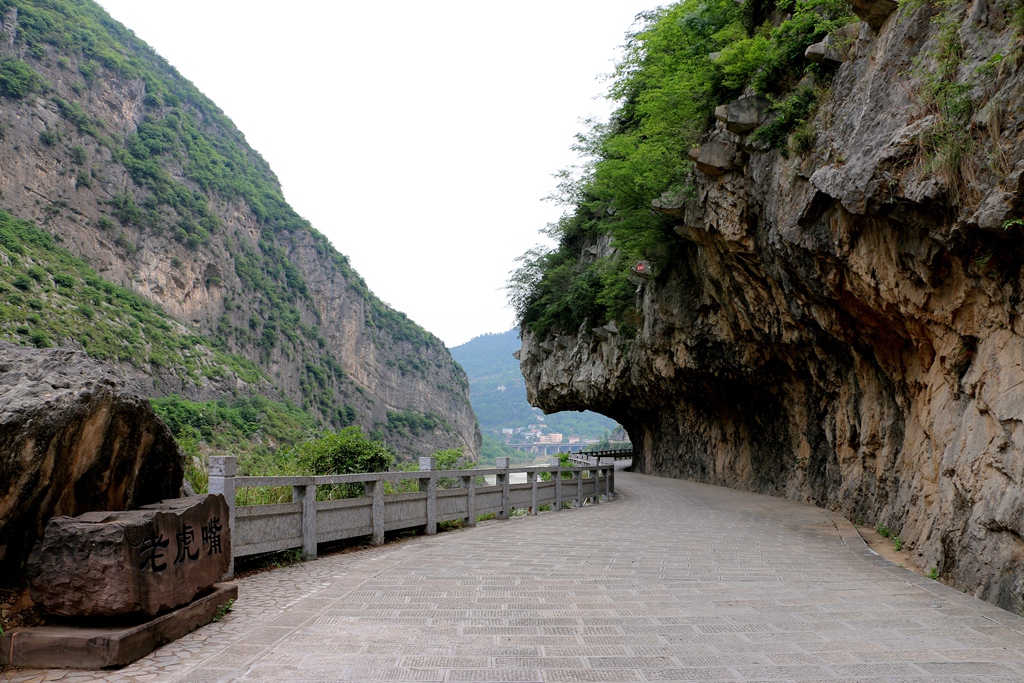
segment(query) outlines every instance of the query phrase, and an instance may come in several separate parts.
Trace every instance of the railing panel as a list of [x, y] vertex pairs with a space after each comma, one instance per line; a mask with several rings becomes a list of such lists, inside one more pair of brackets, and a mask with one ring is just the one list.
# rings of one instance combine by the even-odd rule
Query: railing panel
[[538, 506], [545, 505], [554, 505], [556, 498], [556, 483], [553, 479], [548, 481], [538, 481]]
[[465, 489], [442, 490], [438, 491], [437, 495], [438, 517], [438, 521], [448, 521], [466, 518], [468, 513], [468, 495]]
[[279, 551], [302, 546], [301, 523], [301, 505], [297, 503], [237, 507], [235, 518], [236, 527], [232, 530], [232, 540], [233, 554], [237, 557]]
[[321, 501], [317, 503], [317, 542], [324, 542], [335, 541], [369, 535], [373, 533], [372, 506], [372, 499], [364, 498], [355, 498], [332, 501]]
[[521, 509], [530, 508], [532, 505], [532, 485], [528, 483], [526, 484], [515, 484], [510, 486], [509, 497], [509, 505], [513, 508]]
[[493, 487], [481, 487], [476, 490], [476, 509], [477, 515], [500, 512], [501, 508], [502, 495], [502, 491], [501, 487], [491, 486]]
[[385, 497], [385, 506], [384, 510], [385, 530], [398, 530], [426, 525], [427, 521], [426, 506], [427, 495], [425, 491], [412, 493], [398, 494]]

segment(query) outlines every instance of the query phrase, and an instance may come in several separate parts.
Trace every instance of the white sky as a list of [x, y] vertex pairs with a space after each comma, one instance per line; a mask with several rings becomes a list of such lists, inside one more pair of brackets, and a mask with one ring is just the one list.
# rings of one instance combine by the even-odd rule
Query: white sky
[[610, 109], [601, 96], [608, 85], [598, 77], [611, 71], [636, 13], [658, 6], [657, 0], [524, 0], [514, 3], [473, 0], [358, 2], [351, 0], [99, 0], [106, 10], [154, 48], [225, 111], [277, 173], [289, 203], [346, 255], [376, 294], [454, 347], [482, 333], [506, 331], [514, 322], [502, 289], [517, 256], [543, 239], [536, 232], [559, 217], [563, 208], [541, 200], [555, 189], [554, 173], [577, 162], [570, 148], [584, 117], [606, 118]]

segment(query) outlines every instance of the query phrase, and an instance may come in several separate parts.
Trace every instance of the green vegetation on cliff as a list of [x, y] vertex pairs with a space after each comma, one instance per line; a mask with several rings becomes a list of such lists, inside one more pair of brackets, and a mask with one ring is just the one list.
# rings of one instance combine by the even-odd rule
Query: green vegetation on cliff
[[0, 338], [41, 347], [53, 346], [56, 340], [73, 340], [95, 358], [131, 364], [139, 369], [151, 371], [169, 368], [185, 381], [224, 376], [229, 369], [247, 382], [256, 383], [262, 378], [260, 370], [247, 359], [219, 351], [206, 338], [190, 333], [154, 305], [134, 292], [103, 280], [82, 260], [56, 244], [53, 237], [30, 222], [14, 218], [0, 209]]
[[[347, 258], [333, 249], [329, 242], [287, 204], [273, 170], [218, 107], [129, 30], [110, 18], [102, 8], [88, 0], [0, 0], [0, 15], [15, 7], [18, 12], [17, 42], [25, 45], [34, 59], [47, 60], [57, 55], [66, 69], [76, 65], [80, 91], [92, 89], [107, 72], [123, 78], [141, 80], [145, 83], [144, 114], [134, 133], [121, 137], [102, 120], [88, 116], [77, 102], [54, 98], [61, 114], [73, 126], [108, 147], [136, 183], [151, 193], [141, 200], [128, 191], [111, 202], [111, 214], [121, 222], [158, 233], [167, 232], [194, 249], [209, 241], [209, 235], [222, 227], [210, 204], [210, 198], [244, 201], [260, 222], [259, 252], [244, 250], [235, 255], [235, 269], [244, 285], [259, 291], [278, 322], [296, 322], [295, 303], [310, 296], [304, 277], [287, 256], [288, 234], [301, 232], [311, 234], [321, 255], [329, 259], [351, 288], [369, 303], [371, 323], [400, 341], [408, 341], [417, 346], [441, 346], [440, 341], [379, 300], [351, 268]], [[7, 57], [0, 66], [0, 95], [10, 90], [21, 94], [42, 87], [43, 80], [25, 62]], [[178, 168], [200, 191], [173, 177], [173, 168]]]
[[[466, 381], [437, 338], [375, 296], [341, 253], [289, 206], [270, 167], [221, 110], [155, 52], [91, 0], [0, 0], [0, 15], [17, 33], [4, 36], [0, 67], [0, 138], [8, 141], [4, 163], [45, 166], [30, 194], [8, 184], [0, 195], [0, 204], [16, 217], [33, 217], [35, 226], [3, 217], [10, 253], [0, 279], [12, 296], [3, 299], [0, 335], [25, 344], [76, 344], [97, 358], [128, 364], [156, 377], [181, 376], [183, 384], [157, 383], [156, 393], [179, 391], [193, 398], [217, 395], [208, 382], [232, 372], [251, 386], [222, 383], [223, 392], [262, 391], [273, 402], [286, 396], [318, 426], [339, 429], [358, 423], [415, 454], [422, 446], [416, 436], [432, 430], [438, 442], [463, 443], [468, 403]], [[395, 383], [396, 372], [411, 382], [422, 381], [444, 392], [446, 401], [397, 407], [389, 416], [374, 392]], [[360, 384], [346, 370], [372, 344], [383, 368]], [[336, 340], [340, 320], [348, 321], [359, 348], [342, 350]], [[133, 285], [151, 301], [128, 291]], [[87, 254], [102, 276], [86, 265]], [[37, 107], [42, 116], [23, 115]]]
[[[560, 243], [554, 250], [536, 249], [520, 257], [522, 265], [509, 282], [510, 300], [522, 323], [542, 335], [554, 329], [572, 333], [584, 323], [594, 325], [613, 318], [627, 337], [640, 321], [632, 285], [627, 278], [630, 266], [656, 250], [671, 249], [675, 242], [671, 229], [675, 222], [653, 211], [651, 202], [665, 195], [684, 199], [692, 194], [692, 162], [686, 155], [710, 127], [714, 107], [735, 98], [747, 87], [770, 98], [776, 113], [760, 135], [762, 144], [782, 146], [790, 133], [804, 123], [814, 107], [815, 90], [795, 87], [806, 74], [822, 82], [828, 75], [803, 57], [806, 48], [851, 20], [849, 4], [843, 0], [695, 0], [685, 0], [641, 15], [641, 27], [628, 36], [623, 58], [616, 68], [608, 96], [618, 105], [609, 122], [592, 122], [588, 133], [580, 135], [575, 149], [587, 160], [582, 168], [563, 172], [559, 192], [568, 210], [558, 223], [549, 227], [546, 233]], [[615, 256], [581, 260], [582, 247], [604, 234], [612, 234]]]
[[[222, 225], [210, 205], [210, 199], [241, 200], [254, 212], [262, 228], [258, 252], [244, 251], [236, 257], [236, 270], [245, 285], [259, 290], [272, 311], [282, 318], [294, 317], [294, 302], [310, 297], [303, 276], [287, 256], [285, 245], [291, 233], [303, 232], [312, 235], [319, 250], [348, 281], [349, 287], [367, 300], [373, 325], [417, 346], [439, 346], [441, 342], [375, 297], [341, 254], [285, 201], [279, 182], [264, 159], [255, 151], [220, 109], [129, 30], [110, 18], [100, 6], [88, 0], [0, 0], [0, 14], [17, 8], [17, 43], [27, 46], [30, 57], [44, 62], [55, 58], [82, 79], [74, 88], [82, 93], [94, 88], [108, 74], [144, 82], [144, 114], [134, 133], [120, 137], [104, 120], [88, 116], [78, 102], [53, 98], [62, 116], [73, 126], [108, 147], [136, 183], [150, 192], [141, 200], [128, 191], [111, 202], [111, 214], [121, 222], [160, 233], [167, 232], [194, 249], [205, 243]], [[13, 57], [0, 61], [0, 95], [17, 96], [46, 87], [30, 65]], [[198, 188], [197, 192], [170, 171], [176, 168]]]

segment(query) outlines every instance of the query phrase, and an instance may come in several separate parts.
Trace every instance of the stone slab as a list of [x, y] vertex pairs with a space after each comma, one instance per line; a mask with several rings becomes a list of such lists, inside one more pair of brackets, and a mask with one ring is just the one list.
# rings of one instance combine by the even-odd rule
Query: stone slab
[[213, 621], [219, 608], [229, 601], [237, 599], [238, 589], [236, 584], [217, 584], [212, 592], [183, 607], [138, 625], [113, 627], [48, 626], [14, 629], [0, 636], [0, 664], [20, 667], [96, 669], [125, 666], [147, 655], [162, 645], [174, 641], [192, 631]]
[[30, 556], [27, 573], [33, 602], [51, 614], [75, 618], [84, 617], [153, 616], [189, 603], [216, 583], [227, 571], [231, 554], [231, 540], [227, 522], [229, 511], [224, 497], [218, 493], [163, 501], [137, 510], [116, 512], [91, 512], [75, 517], [58, 517], [50, 520], [42, 540]]

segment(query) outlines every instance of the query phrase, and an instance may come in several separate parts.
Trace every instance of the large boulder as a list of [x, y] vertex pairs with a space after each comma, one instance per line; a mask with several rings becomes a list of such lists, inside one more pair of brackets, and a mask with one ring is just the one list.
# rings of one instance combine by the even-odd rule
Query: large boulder
[[850, 4], [853, 11], [861, 20], [867, 22], [876, 32], [880, 29], [890, 14], [898, 8], [898, 3], [893, 0], [850, 0]]
[[757, 128], [766, 118], [771, 103], [768, 99], [760, 95], [753, 95], [746, 97], [742, 97], [727, 105], [723, 105], [715, 109], [715, 116], [726, 124], [726, 129], [735, 134], [746, 134]]
[[82, 352], [68, 349], [34, 349], [0, 341], [0, 575], [19, 575], [34, 543], [40, 538], [47, 523], [53, 516], [74, 516], [96, 510], [125, 510], [179, 496], [183, 479], [184, 455], [168, 430], [144, 398], [125, 393], [123, 381]]
[[689, 156], [694, 162], [697, 169], [711, 176], [720, 176], [733, 170], [736, 166], [736, 160], [738, 149], [736, 145], [732, 143], [718, 140], [712, 140], [698, 148], [694, 148], [689, 151]]
[[77, 517], [57, 517], [50, 520], [41, 543], [33, 551], [27, 567], [32, 600], [50, 614], [68, 617], [152, 616], [188, 603], [212, 586], [229, 570], [231, 553], [227, 503], [221, 494], [213, 494], [165, 501], [136, 510], [116, 512], [90, 512]]

